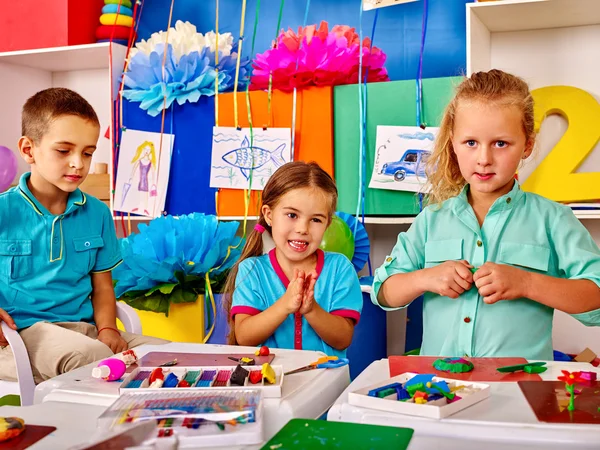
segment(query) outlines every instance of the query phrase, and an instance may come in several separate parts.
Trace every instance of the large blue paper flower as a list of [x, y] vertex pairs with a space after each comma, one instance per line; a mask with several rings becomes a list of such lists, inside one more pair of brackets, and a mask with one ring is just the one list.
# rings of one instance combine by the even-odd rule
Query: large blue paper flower
[[[152, 117], [160, 114], [163, 109], [169, 108], [174, 101], [181, 105], [187, 102], [197, 102], [202, 95], [211, 96], [215, 94], [215, 83], [218, 83], [218, 91], [223, 92], [233, 89], [235, 82], [235, 74], [238, 55], [234, 45], [231, 54], [225, 55], [219, 51], [219, 65], [215, 65], [216, 54], [208, 47], [204, 47], [199, 51], [195, 51], [182, 55], [177, 62], [171, 43], [166, 45], [166, 58], [164, 44], [158, 44], [150, 54], [138, 52], [132, 57], [128, 66], [128, 70], [124, 75], [124, 85], [130, 89], [123, 90], [123, 97], [135, 102], [140, 102], [140, 107], [148, 112]], [[244, 89], [248, 82], [249, 58], [244, 58], [240, 63], [240, 68], [238, 88]], [[164, 77], [163, 74], [163, 60], [164, 62]]]
[[240, 237], [236, 237], [239, 222], [218, 222], [215, 216], [194, 213], [177, 217], [169, 216], [154, 219], [147, 225], [139, 224], [139, 234], [133, 234], [120, 241], [123, 261], [113, 272], [116, 296], [138, 309], [168, 313], [169, 304], [195, 301], [198, 295], [204, 294], [205, 276], [208, 272], [211, 283], [222, 282], [228, 271], [239, 258], [243, 245]]

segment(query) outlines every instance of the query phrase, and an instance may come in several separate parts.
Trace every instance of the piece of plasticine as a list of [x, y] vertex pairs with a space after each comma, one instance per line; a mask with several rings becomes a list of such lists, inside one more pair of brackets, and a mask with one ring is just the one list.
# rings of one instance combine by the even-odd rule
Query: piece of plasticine
[[474, 274], [478, 269], [479, 268], [474, 267], [469, 270]]
[[261, 370], [263, 377], [266, 382], [270, 384], [274, 384], [276, 380], [276, 375], [274, 370], [268, 363], [264, 363]]
[[545, 372], [547, 368], [542, 366], [526, 365], [523, 369], [526, 373], [533, 374], [537, 374]]

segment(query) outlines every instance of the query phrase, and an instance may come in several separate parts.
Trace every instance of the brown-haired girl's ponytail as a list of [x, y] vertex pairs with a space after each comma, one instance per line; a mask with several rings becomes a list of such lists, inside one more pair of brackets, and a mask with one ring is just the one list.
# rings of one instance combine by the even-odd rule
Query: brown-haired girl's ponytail
[[[228, 342], [229, 345], [237, 345], [235, 334], [234, 322], [230, 316], [232, 305], [233, 292], [235, 291], [236, 280], [240, 263], [246, 259], [252, 257], [261, 256], [263, 253], [263, 242], [262, 237], [263, 231], [258, 231], [255, 227], [248, 236], [242, 252], [240, 258], [232, 268], [229, 273], [224, 287], [223, 298], [223, 309], [226, 314], [227, 323], [229, 327]], [[257, 224], [266, 230], [270, 230], [263, 215], [261, 214], [258, 220]]]

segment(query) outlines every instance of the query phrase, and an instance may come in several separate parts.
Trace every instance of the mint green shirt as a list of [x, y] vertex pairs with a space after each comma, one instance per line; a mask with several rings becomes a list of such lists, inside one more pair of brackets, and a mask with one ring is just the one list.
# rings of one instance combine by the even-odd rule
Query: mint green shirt
[[[407, 232], [400, 233], [396, 245], [381, 267], [376, 269], [371, 300], [377, 305], [377, 295], [382, 284], [389, 276], [435, 266], [447, 260], [466, 260], [476, 268], [488, 261], [516, 266], [521, 269], [560, 278], [575, 279], [588, 279], [600, 286], [600, 250], [586, 229], [574, 215], [569, 207], [521, 190], [516, 181], [513, 190], [495, 201], [480, 228], [473, 210], [467, 199], [467, 187], [457, 196], [447, 200], [440, 207], [430, 206], [424, 209]], [[429, 292], [424, 294], [422, 355], [489, 357], [521, 356], [531, 360], [553, 360], [552, 334], [553, 308], [525, 298], [485, 305], [475, 285], [456, 300]], [[600, 326], [600, 309], [572, 316], [587, 326]]]

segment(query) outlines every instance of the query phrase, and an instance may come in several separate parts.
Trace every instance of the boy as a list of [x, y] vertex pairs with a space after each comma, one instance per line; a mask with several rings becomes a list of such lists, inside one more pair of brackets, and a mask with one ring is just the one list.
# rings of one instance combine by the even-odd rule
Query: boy
[[[31, 167], [31, 172], [23, 175], [18, 186], [0, 195], [0, 319], [19, 332], [27, 348], [36, 383], [138, 345], [166, 343], [166, 341], [119, 331], [116, 327], [116, 301], [110, 272], [122, 261], [111, 213], [102, 202], [81, 192], [78, 188], [87, 176], [100, 132], [100, 123], [91, 105], [77, 93], [63, 88], [51, 88], [39, 92], [27, 100], [22, 111], [22, 135], [18, 144], [21, 155]], [[17, 380], [12, 352], [0, 330], [0, 379]]]

